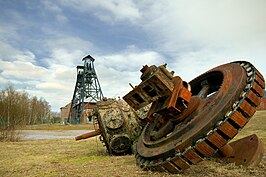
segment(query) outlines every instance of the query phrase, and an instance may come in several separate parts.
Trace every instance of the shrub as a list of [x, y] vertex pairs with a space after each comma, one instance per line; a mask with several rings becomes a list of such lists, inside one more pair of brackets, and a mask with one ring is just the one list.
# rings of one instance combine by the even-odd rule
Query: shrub
[[8, 126], [4, 127], [0, 127], [0, 141], [18, 141], [20, 138], [20, 131], [16, 130], [15, 126]]

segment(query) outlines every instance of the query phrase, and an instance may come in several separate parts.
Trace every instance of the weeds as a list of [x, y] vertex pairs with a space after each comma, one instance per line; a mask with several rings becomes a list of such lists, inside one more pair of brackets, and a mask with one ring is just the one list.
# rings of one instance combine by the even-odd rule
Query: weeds
[[[215, 161], [215, 159], [203, 161], [178, 174], [161, 173], [157, 172], [145, 171], [136, 166], [135, 158], [134, 155], [120, 156], [110, 156], [106, 153], [106, 149], [101, 144], [96, 137], [90, 139], [79, 141], [78, 142], [71, 139], [41, 140], [25, 140], [17, 142], [0, 142], [0, 176], [11, 176], [13, 177], [20, 176], [80, 176], [98, 177], [112, 176], [116, 177], [123, 176], [137, 177], [141, 176], [148, 177], [159, 177], [163, 176], [170, 177], [174, 176], [189, 177], [200, 177], [204, 176], [209, 177], [220, 176], [218, 177], [239, 176], [243, 177], [258, 176], [265, 176], [266, 166], [266, 153], [258, 167], [246, 167], [236, 166], [233, 164], [219, 163]], [[249, 135], [255, 132], [266, 146], [266, 111], [258, 111], [239, 135], [238, 138]]]
[[0, 127], [0, 141], [10, 141], [14, 142], [15, 141], [19, 141], [20, 137], [20, 131], [16, 130], [15, 126], [7, 126], [5, 127]]

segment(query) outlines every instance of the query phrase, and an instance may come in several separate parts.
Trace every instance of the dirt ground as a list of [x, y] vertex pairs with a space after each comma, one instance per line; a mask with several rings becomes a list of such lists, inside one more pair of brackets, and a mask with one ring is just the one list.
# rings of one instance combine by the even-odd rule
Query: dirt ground
[[[173, 174], [144, 171], [139, 168], [135, 165], [135, 159], [133, 155], [121, 156], [108, 156], [105, 149], [97, 137], [92, 139], [75, 142], [73, 139], [25, 140], [18, 142], [0, 142], [0, 176], [82, 176], [112, 176], [116, 177], [129, 176], [153, 176], [157, 177], [162, 176], [187, 176], [191, 177], [198, 176], [237, 176], [241, 177], [250, 176], [257, 176], [261, 177], [266, 176], [266, 153], [258, 167], [250, 167], [236, 166], [232, 164], [219, 163], [214, 160], [207, 160], [195, 165], [179, 174], [171, 175]], [[248, 124], [239, 134], [235, 139], [255, 133], [262, 139], [265, 147], [266, 143], [266, 111], [258, 111]]]

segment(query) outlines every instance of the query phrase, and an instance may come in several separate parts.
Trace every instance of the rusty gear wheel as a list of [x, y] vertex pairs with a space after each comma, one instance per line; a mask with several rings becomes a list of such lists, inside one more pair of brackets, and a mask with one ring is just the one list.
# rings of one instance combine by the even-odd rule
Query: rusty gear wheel
[[154, 139], [153, 136], [155, 131], [160, 131], [156, 125], [158, 121], [156, 119], [152, 122], [147, 123], [138, 140], [136, 158], [137, 164], [144, 169], [164, 172], [177, 173], [190, 167], [191, 165], [196, 164], [204, 159], [212, 156], [222, 147], [228, 143], [238, 132], [242, 128], [243, 128], [256, 111], [256, 107], [260, 104], [261, 98], [263, 96], [265, 87], [264, 78], [254, 66], [248, 62], [240, 61], [219, 66], [210, 70], [189, 82], [191, 86], [192, 97], [199, 97], [200, 101], [196, 110], [180, 121], [172, 125], [171, 131], [162, 137]]

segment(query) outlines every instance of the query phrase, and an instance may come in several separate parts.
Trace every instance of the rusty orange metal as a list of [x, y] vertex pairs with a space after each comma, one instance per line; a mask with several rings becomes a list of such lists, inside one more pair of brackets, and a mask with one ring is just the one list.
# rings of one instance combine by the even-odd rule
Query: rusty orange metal
[[76, 137], [75, 138], [76, 141], [83, 139], [85, 139], [93, 137], [98, 135], [102, 135], [100, 134], [102, 133], [100, 129], [97, 129], [97, 130], [83, 134]]
[[222, 154], [223, 158], [219, 159], [221, 160], [228, 163], [234, 163], [237, 165], [249, 166], [253, 167], [258, 165], [260, 162], [263, 156], [264, 151], [263, 142], [259, 139], [257, 135], [253, 134], [253, 135], [248, 136], [228, 144], [218, 151]]
[[[136, 147], [136, 159], [137, 163], [141, 168], [163, 172], [178, 173], [207, 158], [215, 156], [224, 156], [223, 160], [227, 162], [234, 162], [241, 165], [256, 165], [260, 162], [263, 151], [263, 145], [259, 139], [254, 135], [242, 139], [229, 144], [227, 143], [235, 137], [239, 130], [245, 126], [256, 111], [256, 107], [260, 105], [261, 99], [264, 93], [265, 83], [263, 76], [251, 63], [244, 61], [237, 61], [216, 67], [199, 76], [188, 83], [182, 80], [179, 76], [175, 76], [166, 69], [166, 65], [162, 65], [158, 67], [154, 65], [150, 66], [145, 65], [141, 70], [141, 83], [130, 92], [122, 98], [135, 110], [152, 103], [146, 118], [144, 119], [147, 123], [138, 139]], [[251, 153], [246, 153], [252, 145]], [[242, 150], [242, 146], [248, 147]]]

